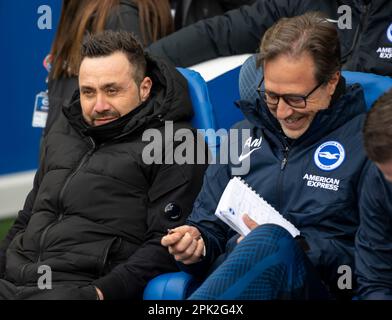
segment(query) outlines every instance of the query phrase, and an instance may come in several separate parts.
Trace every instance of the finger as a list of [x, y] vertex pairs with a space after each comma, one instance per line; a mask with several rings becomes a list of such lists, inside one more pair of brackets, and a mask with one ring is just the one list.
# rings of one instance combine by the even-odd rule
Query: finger
[[182, 263], [187, 264], [192, 264], [197, 262], [201, 260], [204, 250], [205, 244], [202, 238], [201, 237], [198, 241], [197, 239], [197, 247], [193, 255], [188, 259], [182, 261]]
[[171, 230], [173, 231], [171, 232], [180, 232], [184, 234], [187, 232], [191, 234], [194, 237], [192, 238], [196, 238], [200, 237], [201, 233], [200, 232], [197, 228], [192, 226], [184, 225], [185, 226], [181, 226]]
[[188, 225], [184, 225], [177, 227], [169, 230], [174, 233], [174, 232], [178, 233], [177, 232], [182, 234], [185, 235], [185, 233], [190, 231], [193, 227], [192, 227]]
[[192, 258], [182, 261], [183, 264], [187, 265], [195, 263], [199, 261], [201, 259], [199, 258], [192, 257]]
[[252, 230], [258, 226], [258, 225], [254, 220], [250, 218], [248, 214], [244, 214], [243, 216], [243, 220], [247, 227], [251, 230]]
[[191, 244], [194, 239], [189, 233], [186, 233], [182, 238], [182, 239], [172, 246], [175, 253], [176, 254], [180, 254], [186, 251]]
[[197, 240], [200, 239], [201, 235], [200, 231], [195, 227], [191, 226], [189, 231], [188, 231], [193, 237], [193, 238]]
[[174, 255], [175, 254], [174, 250], [172, 246], [168, 246], [168, 250], [171, 255]]
[[178, 242], [183, 238], [183, 234], [178, 232], [174, 232], [174, 233], [169, 234], [163, 237], [162, 237], [161, 241], [161, 245], [166, 247], [171, 246]]
[[186, 260], [192, 257], [193, 256], [195, 251], [197, 247], [197, 241], [194, 239], [193, 238], [191, 243], [186, 250], [182, 253], [176, 255], [179, 260], [182, 261]]
[[197, 239], [197, 247], [194, 253], [194, 256], [198, 258], [199, 258], [203, 255], [204, 251], [205, 244], [203, 239], [201, 237], [198, 241]]
[[185, 225], [172, 229], [168, 229], [168, 234], [161, 238], [161, 245], [167, 247], [171, 245], [173, 245], [181, 239], [190, 228], [190, 226]]
[[237, 240], [237, 244], [239, 244], [244, 238], [244, 236], [240, 236]]

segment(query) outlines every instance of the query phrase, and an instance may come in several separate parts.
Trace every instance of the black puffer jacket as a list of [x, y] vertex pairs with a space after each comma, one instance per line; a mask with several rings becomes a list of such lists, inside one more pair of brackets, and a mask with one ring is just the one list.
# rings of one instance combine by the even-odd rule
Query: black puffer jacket
[[[142, 159], [143, 148], [150, 143], [141, 140], [146, 128], [153, 128], [164, 134], [164, 120], [174, 120], [174, 130], [181, 128], [190, 128], [188, 121], [193, 113], [187, 90], [187, 81], [172, 67], [148, 58], [148, 73], [153, 81], [153, 90], [149, 100], [132, 112], [113, 122], [99, 127], [87, 127], [82, 119], [79, 95], [75, 94], [70, 105], [54, 124], [43, 143], [43, 158], [36, 176], [34, 186], [19, 217], [2, 245], [3, 256], [0, 260], [0, 265], [5, 266], [4, 278], [17, 285], [36, 285], [40, 275], [37, 271], [40, 265], [49, 265], [52, 270], [53, 283], [79, 283], [85, 285], [94, 284], [102, 290], [106, 299], [140, 298], [146, 282], [158, 274], [176, 270], [175, 264], [165, 248], [160, 245], [160, 240], [168, 229], [183, 224], [190, 211], [201, 186], [205, 165], [147, 164]], [[161, 154], [170, 153], [173, 140], [170, 136]], [[204, 151], [204, 142], [199, 142], [199, 150]], [[193, 139], [194, 131], [188, 131]]]
[[[322, 11], [335, 21], [343, 17], [343, 22], [348, 23], [345, 19], [348, 5], [352, 14], [352, 24], [351, 29], [338, 29], [344, 60], [344, 69], [355, 71], [361, 71], [392, 76], [392, 22], [391, 18], [392, 8], [392, 1], [388, 0], [269, 0], [258, 0], [251, 6], [244, 6], [223, 15], [201, 21], [180, 30], [152, 44], [148, 49], [152, 54], [166, 58], [171, 61], [177, 66], [188, 66], [221, 56], [226, 56], [245, 53], [255, 53], [266, 30], [283, 17], [292, 17], [310, 11]], [[338, 12], [340, 6], [346, 6], [341, 8], [342, 11]]]
[[190, 0], [179, 0], [170, 2], [174, 2], [175, 14], [175, 28], [178, 29], [196, 22], [200, 20], [215, 16], [220, 15], [227, 11], [234, 9], [246, 4], [251, 4], [256, 1], [254, 0]]

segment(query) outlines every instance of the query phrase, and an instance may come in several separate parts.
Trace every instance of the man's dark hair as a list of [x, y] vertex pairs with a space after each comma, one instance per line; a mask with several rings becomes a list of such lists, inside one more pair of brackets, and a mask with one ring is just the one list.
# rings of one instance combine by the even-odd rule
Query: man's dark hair
[[294, 57], [298, 57], [304, 53], [310, 54], [315, 64], [315, 78], [320, 83], [325, 83], [329, 81], [335, 73], [341, 69], [341, 57], [340, 44], [336, 27], [333, 23], [329, 22], [324, 14], [317, 12], [309, 12], [302, 15], [290, 18], [282, 18], [266, 31], [260, 45], [260, 53], [258, 57], [258, 66], [262, 66], [264, 62], [272, 60], [282, 54]]
[[378, 98], [367, 115], [363, 130], [365, 148], [369, 158], [374, 162], [383, 163], [392, 160], [392, 89], [391, 89]]
[[145, 76], [146, 70], [146, 64], [147, 64], [142, 45], [131, 33], [124, 31], [117, 31], [108, 30], [92, 35], [88, 35], [86, 41], [82, 44], [81, 51], [81, 61], [85, 58], [103, 57], [108, 56], [116, 52], [123, 52], [127, 57], [129, 62], [134, 68], [134, 72], [133, 76], [137, 85], [140, 85]]

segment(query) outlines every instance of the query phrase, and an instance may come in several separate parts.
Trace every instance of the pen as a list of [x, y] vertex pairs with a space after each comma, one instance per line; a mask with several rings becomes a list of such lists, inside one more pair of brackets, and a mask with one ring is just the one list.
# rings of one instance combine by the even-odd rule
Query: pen
[[[168, 235], [173, 233], [176, 232], [172, 229], [167, 229], [167, 233]], [[201, 239], [201, 235], [197, 236], [195, 239], [196, 241], [200, 239]]]

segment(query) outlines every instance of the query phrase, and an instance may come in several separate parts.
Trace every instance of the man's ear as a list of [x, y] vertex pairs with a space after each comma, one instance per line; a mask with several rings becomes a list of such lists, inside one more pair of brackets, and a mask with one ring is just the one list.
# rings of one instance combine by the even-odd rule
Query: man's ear
[[143, 102], [147, 100], [150, 94], [150, 93], [152, 86], [152, 81], [150, 77], [145, 77], [141, 83], [139, 89], [139, 93], [141, 101]]
[[341, 72], [339, 71], [337, 71], [331, 78], [328, 82], [328, 92], [331, 97], [334, 93], [339, 82], [340, 76], [341, 76]]

